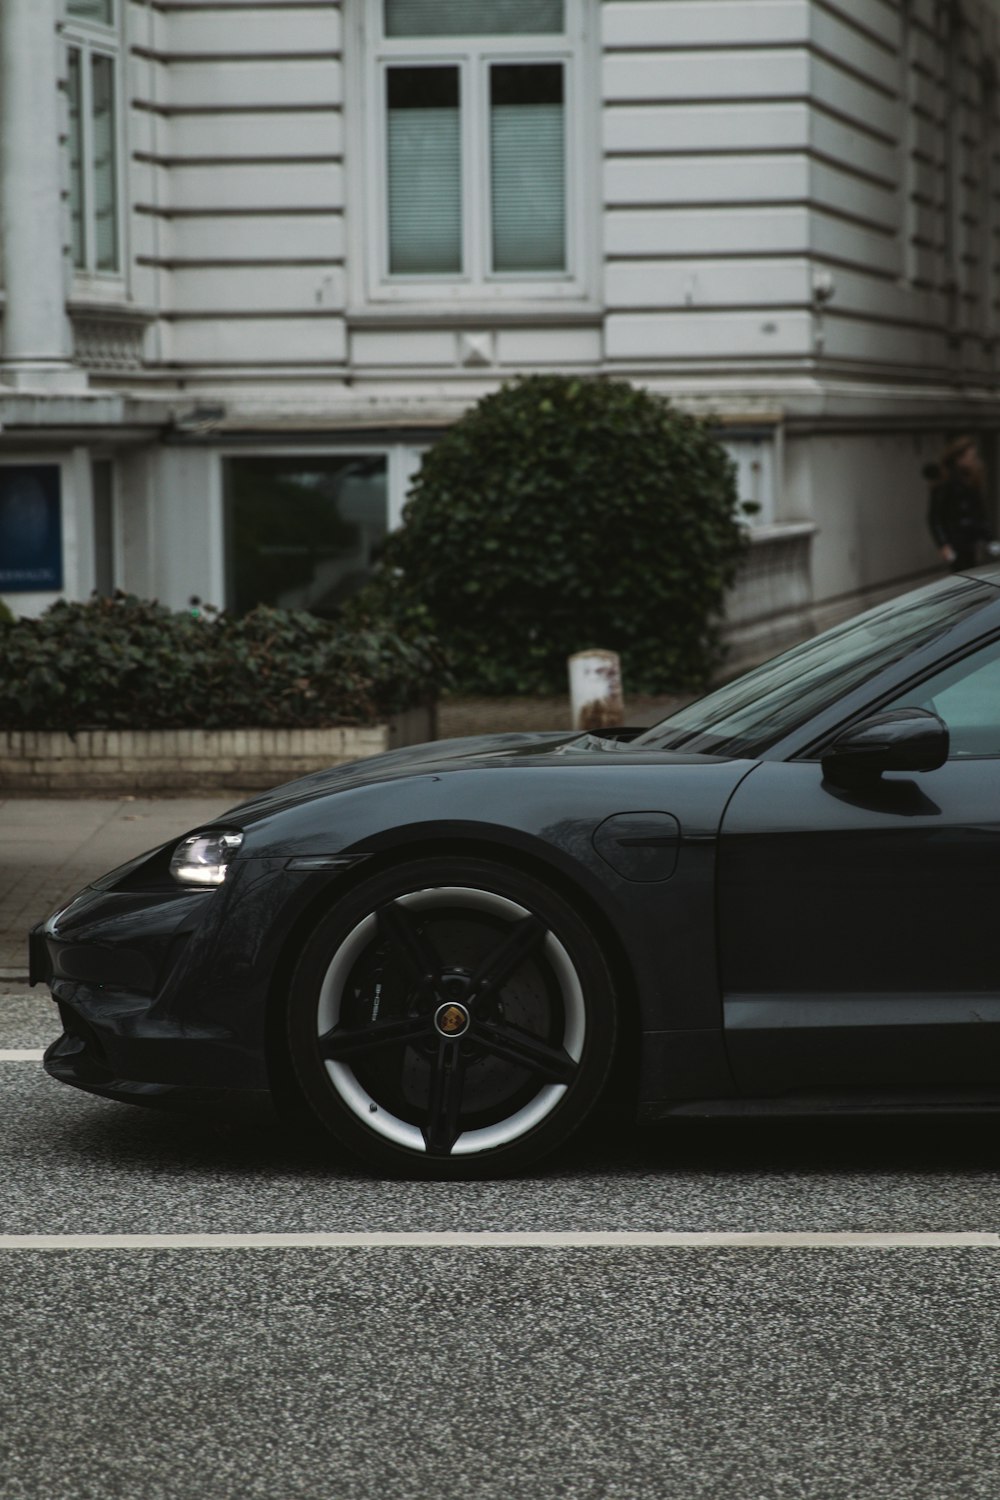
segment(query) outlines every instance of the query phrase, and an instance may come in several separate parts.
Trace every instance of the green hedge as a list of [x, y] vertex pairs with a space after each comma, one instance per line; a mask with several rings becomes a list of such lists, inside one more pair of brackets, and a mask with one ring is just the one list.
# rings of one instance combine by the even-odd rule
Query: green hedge
[[246, 615], [173, 613], [161, 605], [121, 594], [84, 603], [58, 602], [40, 617], [0, 625], [0, 729], [76, 730], [99, 728], [298, 728], [367, 723], [435, 696], [442, 676], [441, 659], [432, 638], [404, 639], [387, 627], [348, 629], [306, 614], [260, 606]]

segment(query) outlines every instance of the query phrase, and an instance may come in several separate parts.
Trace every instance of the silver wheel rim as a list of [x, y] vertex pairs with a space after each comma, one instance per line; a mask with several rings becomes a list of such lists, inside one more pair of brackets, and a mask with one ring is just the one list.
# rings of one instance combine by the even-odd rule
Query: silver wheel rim
[[[428, 1150], [421, 1128], [392, 1114], [365, 1089], [348, 1063], [324, 1058], [326, 1074], [338, 1098], [366, 1128], [394, 1144], [423, 1154]], [[470, 1156], [511, 1144], [535, 1128], [556, 1108], [569, 1086], [564, 1083], [541, 1084], [535, 1097], [507, 1118], [485, 1127], [462, 1132], [451, 1147], [450, 1156]], [[340, 1022], [343, 992], [354, 965], [376, 933], [377, 917], [373, 912], [361, 920], [340, 944], [323, 977], [317, 1007], [317, 1038], [328, 1032]], [[581, 1060], [586, 1033], [586, 1010], [581, 982], [566, 948], [551, 931], [547, 931], [542, 949], [559, 985], [566, 1020], [562, 1047], [575, 1063]], [[531, 916], [527, 908], [494, 893], [471, 887], [453, 886], [421, 889], [394, 898], [394, 903], [413, 911], [458, 906], [512, 922]]]

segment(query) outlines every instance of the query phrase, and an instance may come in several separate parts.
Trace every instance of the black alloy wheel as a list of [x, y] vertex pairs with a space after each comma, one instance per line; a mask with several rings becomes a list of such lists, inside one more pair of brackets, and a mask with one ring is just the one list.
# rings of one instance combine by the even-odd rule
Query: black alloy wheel
[[480, 1175], [519, 1168], [557, 1147], [578, 1127], [597, 1101], [611, 1066], [617, 1026], [612, 982], [600, 948], [573, 908], [539, 881], [484, 859], [419, 860], [383, 873], [356, 888], [324, 918], [305, 945], [289, 993], [288, 1034], [292, 1065], [306, 1099], [327, 1130], [341, 1143], [379, 1168], [441, 1178]]

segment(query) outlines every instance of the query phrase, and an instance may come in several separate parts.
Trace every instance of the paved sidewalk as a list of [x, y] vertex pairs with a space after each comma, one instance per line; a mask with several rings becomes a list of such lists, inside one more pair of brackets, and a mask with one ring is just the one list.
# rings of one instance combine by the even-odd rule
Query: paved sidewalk
[[0, 981], [19, 980], [27, 975], [27, 931], [89, 882], [140, 853], [212, 819], [244, 799], [238, 792], [212, 798], [74, 798], [0, 798]]

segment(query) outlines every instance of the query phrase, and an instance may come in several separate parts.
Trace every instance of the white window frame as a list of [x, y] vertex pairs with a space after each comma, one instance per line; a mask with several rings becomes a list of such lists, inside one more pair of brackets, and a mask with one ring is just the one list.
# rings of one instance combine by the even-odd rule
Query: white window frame
[[[69, 251], [75, 295], [119, 297], [125, 290], [127, 255], [125, 224], [125, 139], [122, 80], [122, 0], [112, 0], [113, 23], [109, 25], [66, 14], [63, 28], [63, 39], [66, 47], [65, 72], [68, 81], [70, 52], [75, 49], [80, 55], [80, 118], [82, 167], [84, 264], [80, 267], [72, 258], [72, 235], [69, 236]], [[96, 265], [96, 229], [93, 210], [94, 198], [94, 155], [92, 137], [92, 59], [99, 56], [111, 59], [114, 106], [114, 171], [116, 219], [115, 223], [117, 270], [99, 270]], [[68, 216], [70, 200], [68, 156], [66, 170]]]
[[[469, 310], [559, 308], [593, 310], [597, 233], [590, 232], [596, 210], [597, 158], [594, 121], [598, 110], [585, 108], [587, 100], [599, 97], [588, 24], [592, 19], [592, 0], [565, 0], [565, 31], [549, 38], [538, 34], [461, 37], [384, 37], [384, 0], [354, 0], [347, 43], [364, 65], [348, 70], [346, 105], [349, 149], [365, 166], [364, 173], [349, 173], [348, 223], [350, 228], [349, 311], [418, 312], [421, 308], [437, 316]], [[488, 107], [491, 64], [563, 64], [566, 155], [566, 270], [551, 272], [493, 273], [489, 268], [491, 237]], [[386, 74], [392, 65], [459, 67], [462, 153], [463, 271], [454, 275], [389, 274], [386, 114]], [[349, 84], [352, 77], [359, 81], [355, 97]]]

